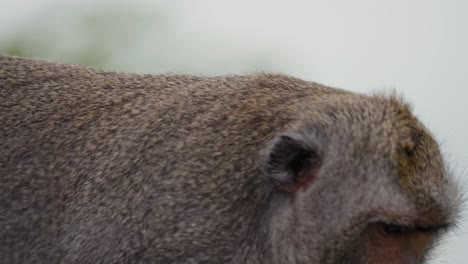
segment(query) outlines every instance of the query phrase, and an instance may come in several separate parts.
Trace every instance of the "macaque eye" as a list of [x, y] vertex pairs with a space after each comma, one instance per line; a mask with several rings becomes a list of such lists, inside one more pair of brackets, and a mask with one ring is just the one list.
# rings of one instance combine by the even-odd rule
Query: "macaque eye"
[[381, 226], [382, 231], [386, 234], [389, 235], [398, 236], [396, 235], [401, 235], [404, 233], [405, 229], [403, 226], [396, 224], [394, 224], [382, 223]]

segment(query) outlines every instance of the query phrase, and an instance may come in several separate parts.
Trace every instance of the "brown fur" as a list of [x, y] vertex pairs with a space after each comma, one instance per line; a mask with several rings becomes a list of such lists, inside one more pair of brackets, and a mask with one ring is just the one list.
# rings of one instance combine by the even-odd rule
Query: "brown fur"
[[[436, 225], [453, 223], [458, 207], [458, 192], [445, 166], [436, 142], [400, 99], [390, 96], [356, 94], [283, 75], [263, 74], [243, 76], [201, 77], [182, 75], [140, 75], [99, 71], [94, 69], [0, 55], [0, 263], [342, 263], [370, 263], [377, 258], [366, 254], [355, 246], [362, 231], [371, 222], [396, 220], [409, 225]], [[304, 160], [295, 161], [298, 153], [304, 153]]]

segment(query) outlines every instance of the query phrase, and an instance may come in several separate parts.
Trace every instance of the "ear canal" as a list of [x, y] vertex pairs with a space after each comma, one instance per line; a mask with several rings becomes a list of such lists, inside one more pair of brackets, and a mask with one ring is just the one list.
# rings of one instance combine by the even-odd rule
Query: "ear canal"
[[267, 173], [277, 182], [279, 190], [293, 193], [307, 187], [314, 180], [316, 172], [319, 167], [320, 159], [317, 150], [309, 146], [300, 140], [294, 139], [292, 137], [283, 135], [276, 140], [269, 154], [267, 168]]

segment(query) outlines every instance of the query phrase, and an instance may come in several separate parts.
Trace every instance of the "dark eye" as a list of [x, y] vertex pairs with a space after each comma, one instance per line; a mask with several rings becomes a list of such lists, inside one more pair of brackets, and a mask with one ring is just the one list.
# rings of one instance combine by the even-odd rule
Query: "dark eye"
[[382, 223], [381, 226], [382, 229], [385, 234], [392, 235], [399, 235], [403, 234], [405, 228], [400, 225], [396, 224], [392, 224]]

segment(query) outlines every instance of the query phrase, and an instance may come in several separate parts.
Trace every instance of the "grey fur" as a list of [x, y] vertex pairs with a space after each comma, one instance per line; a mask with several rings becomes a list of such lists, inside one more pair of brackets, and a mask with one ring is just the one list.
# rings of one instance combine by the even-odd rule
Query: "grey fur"
[[[411, 114], [405, 104], [394, 96], [356, 94], [278, 74], [260, 74], [244, 76], [200, 77], [181, 75], [140, 75], [99, 71], [94, 69], [0, 55], [0, 263], [335, 263], [374, 263], [354, 244], [362, 229], [371, 222], [387, 220], [385, 215], [374, 214], [376, 209], [383, 209], [412, 216], [400, 221], [432, 221], [423, 212], [435, 211], [442, 222], [453, 222], [457, 216], [459, 194], [446, 169], [437, 145], [428, 132]], [[286, 152], [289, 145], [281, 140], [289, 140], [316, 155], [312, 182], [293, 196], [277, 189], [294, 183], [294, 176], [288, 164], [290, 156], [272, 153], [283, 143]]]

